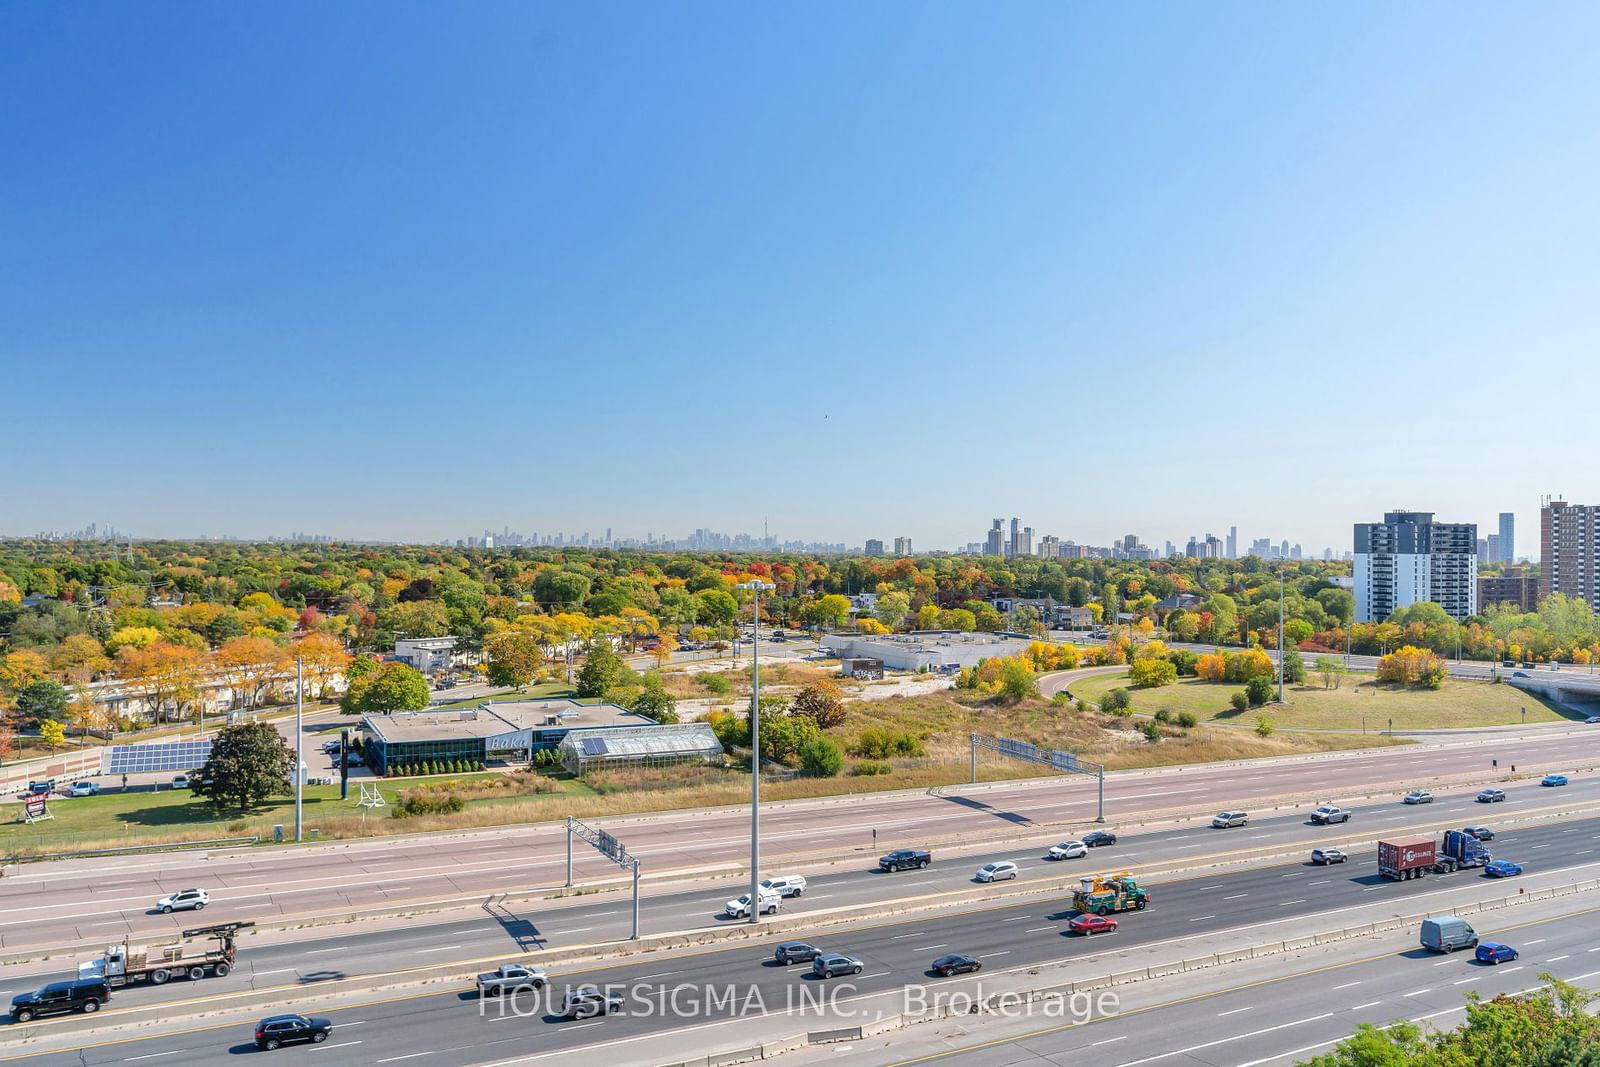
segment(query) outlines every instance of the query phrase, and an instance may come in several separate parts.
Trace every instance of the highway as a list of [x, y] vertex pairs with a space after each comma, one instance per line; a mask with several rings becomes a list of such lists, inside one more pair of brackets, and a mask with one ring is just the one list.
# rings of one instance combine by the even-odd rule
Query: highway
[[[264, 848], [68, 861], [22, 866], [0, 881], [0, 950], [154, 935], [196, 925], [192, 915], [160, 916], [147, 911], [156, 899], [179, 888], [208, 888], [216, 901], [205, 913], [205, 922], [341, 912], [430, 899], [538, 891], [564, 884], [566, 849], [562, 825], [540, 824], [410, 838], [374, 838], [281, 849]], [[1571, 731], [1259, 761], [1112, 773], [1106, 783], [1108, 826], [1141, 813], [1181, 811], [1198, 814], [1288, 795], [1312, 795], [1331, 802], [1378, 786], [1396, 791], [1434, 775], [1474, 772], [1487, 781], [1515, 764], [1523, 775], [1600, 764], [1600, 729], [1575, 725]], [[875, 794], [771, 805], [762, 813], [763, 850], [771, 871], [824, 851], [870, 859], [888, 848], [968, 834], [977, 839], [1027, 835], [1045, 823], [1085, 828], [1095, 814], [1095, 782], [1085, 777], [1064, 777], [984, 786]], [[669, 870], [734, 871], [748, 852], [748, 810], [735, 808], [614, 818], [599, 822], [644, 861], [645, 876]], [[575, 852], [576, 882], [617, 877], [617, 869], [582, 845]]]
[[[1370, 851], [1340, 869], [1297, 863], [1153, 883], [1150, 909], [1124, 915], [1118, 933], [1089, 940], [1065, 932], [1070, 910], [1060, 898], [1036, 899], [820, 934], [814, 940], [824, 948], [861, 957], [865, 973], [849, 980], [851, 996], [878, 996], [898, 1005], [901, 988], [934, 980], [926, 968], [935, 955], [966, 950], [983, 959], [988, 970], [1016, 971], [1065, 958], [1115, 967], [1116, 954], [1138, 945], [1200, 943], [1220, 929], [1259, 931], [1263, 939], [1295, 935], [1313, 921], [1319, 928], [1422, 910], [1476, 892], [1500, 895], [1516, 883], [1492, 881], [1474, 871], [1407, 882], [1389, 882], [1376, 876]], [[480, 1064], [512, 1053], [562, 1053], [604, 1041], [622, 1046], [650, 1040], [680, 1028], [729, 1018], [757, 1002], [769, 1015], [833, 983], [812, 979], [804, 966], [784, 968], [770, 962], [770, 946], [745, 945], [696, 953], [653, 953], [638, 960], [599, 964], [555, 978], [548, 996], [559, 997], [568, 983], [591, 982], [618, 987], [627, 999], [628, 1014], [572, 1024], [530, 999], [521, 1014], [480, 1016], [478, 998], [469, 991], [425, 992], [394, 1001], [353, 1006], [330, 1013], [338, 1029], [317, 1055], [342, 1063], [385, 1063], [404, 1059], [444, 1065]], [[1524, 862], [1529, 878], [1592, 877], [1600, 866], [1600, 818], [1506, 831], [1494, 845], [1497, 854]], [[91, 1045], [76, 1051], [34, 1054], [29, 1061], [41, 1065], [131, 1062], [159, 1058], [168, 1064], [205, 1064], [249, 1037], [248, 1021], [232, 1026]], [[1484, 936], [1493, 936], [1493, 916], [1478, 923]], [[731, 999], [719, 999], [730, 982], [740, 991]], [[664, 996], [674, 1009], [660, 1008]]]
[[[1007, 1067], [1014, 1064], [1080, 1064], [1089, 1059], [1101, 1067], [1190, 1067], [1220, 1064], [1244, 1067], [1293, 1064], [1327, 1052], [1364, 1022], [1382, 1026], [1401, 1019], [1446, 1030], [1463, 1023], [1466, 993], [1470, 991], [1485, 999], [1532, 990], [1541, 985], [1541, 972], [1592, 990], [1600, 987], [1600, 925], [1593, 912], [1546, 921], [1495, 927], [1494, 938], [1517, 947], [1524, 955], [1514, 963], [1486, 966], [1465, 953], [1442, 957], [1416, 950], [1360, 954], [1358, 959], [1291, 976], [1186, 999], [1167, 998], [1148, 1008], [1075, 1026], [1040, 1025], [1024, 1036], [995, 1041], [935, 1041], [917, 1031], [896, 1036], [895, 1047], [852, 1056], [852, 1062], [958, 1064], [964, 1067]], [[935, 1052], [935, 1043], [956, 1048]]]
[[[1474, 803], [1471, 792], [1443, 795], [1432, 805], [1409, 806], [1392, 799], [1354, 806], [1352, 822], [1328, 827], [1311, 827], [1304, 811], [1257, 817], [1246, 827], [1215, 831], [1203, 823], [1131, 834], [1082, 858], [1051, 862], [1042, 855], [1055, 836], [960, 858], [937, 853], [931, 869], [885, 875], [868, 866], [873, 859], [826, 872], [804, 871], [810, 883], [806, 895], [786, 901], [781, 914], [791, 916], [915, 895], [976, 889], [972, 874], [987, 860], [1008, 859], [1020, 864], [1019, 885], [1113, 869], [1198, 863], [1240, 852], [1277, 847], [1301, 848], [1409, 829], [1430, 833], [1470, 824], [1505, 827], [1504, 821], [1552, 806], [1600, 808], [1600, 777], [1593, 777], [1556, 791], [1529, 784], [1508, 789], [1506, 802], [1490, 805]], [[262, 944], [245, 937], [234, 975], [204, 982], [205, 993], [265, 988], [325, 978], [386, 973], [402, 958], [409, 967], [460, 959], [478, 959], [626, 939], [632, 921], [627, 897], [615, 894], [595, 903], [572, 897], [560, 904], [525, 904], [466, 910], [379, 928], [334, 926], [306, 929]], [[722, 904], [744, 890], [741, 885], [728, 881], [677, 889], [644, 899], [640, 922], [645, 933], [713, 928], [734, 922], [718, 914]], [[21, 990], [71, 976], [71, 967], [55, 960], [0, 967], [0, 987]], [[197, 987], [181, 983], [164, 988], [134, 987], [119, 997], [119, 1004], [153, 1003], [196, 995]], [[215, 905], [199, 916], [192, 912], [173, 917], [181, 927], [206, 925], [222, 917]]]

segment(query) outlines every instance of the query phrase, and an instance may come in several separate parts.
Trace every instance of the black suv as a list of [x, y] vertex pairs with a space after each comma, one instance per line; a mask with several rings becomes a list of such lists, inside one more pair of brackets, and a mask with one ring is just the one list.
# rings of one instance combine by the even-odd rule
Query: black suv
[[306, 1042], [321, 1043], [330, 1035], [333, 1025], [330, 1020], [323, 1018], [310, 1018], [299, 1015], [276, 1015], [259, 1020], [255, 1030], [255, 1042], [258, 1049], [272, 1051], [285, 1044]]
[[104, 978], [67, 981], [48, 984], [37, 992], [15, 996], [11, 1003], [10, 1015], [14, 1022], [25, 1023], [38, 1016], [76, 1011], [93, 1012], [111, 998], [110, 989]]
[[819, 954], [819, 950], [811, 944], [802, 942], [789, 942], [778, 945], [774, 951], [774, 958], [776, 962], [786, 966], [796, 962], [809, 962], [815, 959]]

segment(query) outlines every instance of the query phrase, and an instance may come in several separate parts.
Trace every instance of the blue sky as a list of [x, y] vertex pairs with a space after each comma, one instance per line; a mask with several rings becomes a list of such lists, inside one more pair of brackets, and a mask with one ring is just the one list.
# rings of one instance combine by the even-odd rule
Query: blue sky
[[990, 517], [1020, 515], [1040, 531], [1099, 544], [1130, 530], [1157, 542], [1227, 529], [1347, 549], [1350, 524], [1399, 505], [1484, 524], [1512, 508], [1532, 552], [1541, 492], [1600, 502], [1591, 422], [1597, 358], [1600, 136], [1596, 4], [1009, 4], [369, 4], [15, 4], [0, 8], [0, 234], [1, 532], [112, 522], [145, 535], [289, 533], [430, 539], [501, 527], [679, 534], [700, 526], [850, 542], [905, 533], [927, 548], [979, 540]]

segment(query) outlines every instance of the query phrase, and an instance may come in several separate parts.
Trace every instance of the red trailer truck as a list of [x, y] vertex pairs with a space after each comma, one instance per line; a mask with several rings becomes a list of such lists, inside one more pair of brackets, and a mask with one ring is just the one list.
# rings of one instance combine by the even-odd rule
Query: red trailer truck
[[1432, 835], [1377, 842], [1378, 872], [1384, 877], [1396, 880], [1407, 880], [1421, 877], [1433, 868], [1436, 862], [1436, 843]]

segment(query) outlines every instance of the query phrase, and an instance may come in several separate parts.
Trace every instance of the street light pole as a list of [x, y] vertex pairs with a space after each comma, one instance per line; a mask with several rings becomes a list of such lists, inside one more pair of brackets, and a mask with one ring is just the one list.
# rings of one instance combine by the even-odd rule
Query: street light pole
[[758, 580], [738, 584], [738, 588], [752, 592], [753, 613], [752, 628], [752, 691], [750, 715], [751, 754], [752, 766], [750, 873], [751, 880], [748, 914], [748, 922], [756, 925], [760, 920], [759, 811], [760, 780], [759, 729], [759, 600], [762, 590], [772, 591], [775, 587], [772, 583]]
[[296, 655], [297, 679], [295, 771], [295, 839], [297, 843], [302, 840], [303, 824], [303, 797], [304, 775], [303, 748], [303, 657]]
[[1284, 705], [1284, 685], [1286, 669], [1284, 641], [1284, 570], [1280, 566], [1280, 614], [1278, 632], [1278, 704]]

